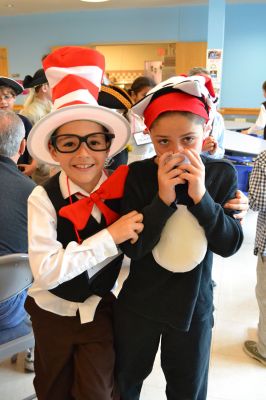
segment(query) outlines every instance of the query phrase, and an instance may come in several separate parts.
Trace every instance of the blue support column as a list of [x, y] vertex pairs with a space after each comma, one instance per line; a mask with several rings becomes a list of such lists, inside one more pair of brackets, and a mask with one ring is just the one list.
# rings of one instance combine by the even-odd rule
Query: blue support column
[[208, 48], [214, 48], [223, 49], [224, 41], [225, 14], [225, 0], [209, 0], [208, 24]]
[[[225, 0], [209, 0], [208, 17], [208, 42], [207, 46], [208, 50], [207, 55], [207, 67], [210, 72], [212, 79], [214, 88], [217, 96], [221, 99], [222, 84], [221, 86], [222, 78], [222, 69], [223, 53], [224, 39], [225, 17]], [[209, 51], [211, 50], [219, 50], [217, 51]]]

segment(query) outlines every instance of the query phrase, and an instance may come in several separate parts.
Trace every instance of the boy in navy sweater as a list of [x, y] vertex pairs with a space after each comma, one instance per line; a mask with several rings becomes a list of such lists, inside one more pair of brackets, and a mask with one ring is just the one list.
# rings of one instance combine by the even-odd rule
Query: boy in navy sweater
[[209, 159], [200, 155], [206, 125], [212, 105], [206, 85], [211, 81], [201, 76], [187, 78], [175, 77], [158, 85], [141, 101], [132, 108], [136, 113], [143, 116], [150, 133], [157, 154], [154, 158], [130, 164], [122, 203], [125, 214], [135, 209], [143, 214], [144, 228], [136, 243], [125, 242], [121, 247], [131, 259], [130, 272], [118, 297], [115, 314], [115, 332], [117, 364], [117, 373], [122, 400], [139, 400], [143, 381], [150, 374], [158, 347], [161, 340], [161, 364], [166, 380], [166, 392], [168, 400], [205, 400], [207, 393], [207, 383], [213, 315], [213, 300], [211, 276], [213, 252], [225, 257], [232, 255], [239, 249], [243, 238], [241, 225], [232, 215], [232, 211], [223, 208], [226, 202], [235, 196], [237, 188], [237, 178], [235, 168], [226, 161]]

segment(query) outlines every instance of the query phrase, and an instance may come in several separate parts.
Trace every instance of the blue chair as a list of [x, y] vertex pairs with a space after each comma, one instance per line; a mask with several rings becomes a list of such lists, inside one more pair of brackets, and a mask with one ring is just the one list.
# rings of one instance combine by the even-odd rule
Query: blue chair
[[[33, 279], [31, 271], [29, 266], [28, 255], [23, 253], [17, 253], [8, 255], [0, 256], [0, 303], [20, 293], [31, 285]], [[0, 362], [10, 357], [12, 362], [16, 362], [16, 354], [24, 351], [30, 348], [34, 347], [34, 337], [31, 325], [29, 320], [24, 320], [16, 327], [0, 331]], [[28, 400], [35, 399], [36, 395], [35, 394], [22, 400]]]
[[249, 185], [249, 180], [250, 174], [253, 168], [253, 157], [249, 156], [234, 156], [226, 154], [224, 158], [225, 158], [231, 161], [236, 169], [238, 178], [238, 189], [242, 191], [245, 195], [248, 195]]

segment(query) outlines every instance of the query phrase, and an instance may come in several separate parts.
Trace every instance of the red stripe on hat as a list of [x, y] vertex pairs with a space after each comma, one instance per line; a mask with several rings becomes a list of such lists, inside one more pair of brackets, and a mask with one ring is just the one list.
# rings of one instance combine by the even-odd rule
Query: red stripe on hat
[[198, 115], [202, 117], [207, 121], [209, 119], [208, 114], [204, 106], [203, 102], [196, 97], [185, 93], [177, 92], [175, 93], [170, 93], [157, 97], [155, 100], [151, 101], [143, 113], [145, 125], [150, 129], [152, 124], [160, 114], [169, 111], [181, 111], [190, 112], [194, 114]]
[[87, 89], [95, 99], [97, 101], [99, 93], [99, 88], [93, 84], [90, 80], [81, 77], [77, 75], [71, 75], [73, 74], [65, 76], [62, 80], [61, 78], [60, 82], [52, 89], [52, 99], [54, 103], [56, 101], [55, 100], [60, 98], [67, 94], [68, 94], [77, 90], [83, 89]]
[[199, 73], [196, 75], [201, 76], [203, 76], [205, 79], [205, 86], [209, 92], [211, 96], [215, 98], [216, 96], [216, 94], [214, 90], [212, 81], [211, 77], [210, 77], [203, 73]]
[[88, 103], [86, 102], [81, 101], [77, 100], [74, 100], [74, 101], [66, 103], [65, 103], [57, 108], [58, 109], [63, 108], [67, 106], [76, 105], [80, 105], [84, 104], [88, 105]]
[[209, 92], [212, 97], [215, 98], [216, 96], [216, 94], [213, 87], [212, 79], [209, 77], [205, 77], [206, 81], [205, 85]]
[[92, 49], [72, 46], [65, 46], [67, 47], [60, 48], [56, 50], [47, 56], [43, 61], [43, 65], [45, 70], [51, 67], [70, 68], [68, 67], [84, 66], [91, 65], [97, 66], [104, 71], [105, 65], [105, 60], [103, 55], [97, 51]]

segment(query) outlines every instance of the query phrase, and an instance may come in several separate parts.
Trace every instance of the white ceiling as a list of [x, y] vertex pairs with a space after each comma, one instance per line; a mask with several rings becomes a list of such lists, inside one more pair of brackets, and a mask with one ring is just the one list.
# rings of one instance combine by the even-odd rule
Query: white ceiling
[[[0, 16], [10, 16], [27, 14], [44, 13], [66, 12], [75, 11], [107, 9], [124, 8], [139, 8], [160, 7], [180, 5], [201, 5], [208, 4], [208, 0], [112, 0], [102, 3], [86, 3], [79, 0], [0, 0]], [[229, 0], [225, 3], [266, 3], [266, 0]]]
[[[184, 0], [117, 0], [111, 0], [107, 2], [99, 3], [86, 3], [79, 0], [0, 0], [0, 15], [17, 15], [22, 14], [45, 13], [50, 13], [72, 11], [94, 10], [116, 8], [125, 8], [154, 7], [171, 6], [186, 3]], [[187, 3], [200, 4], [207, 3], [207, 1], [197, 0], [193, 1], [188, 1]], [[12, 5], [15, 7], [8, 7], [8, 5]]]

